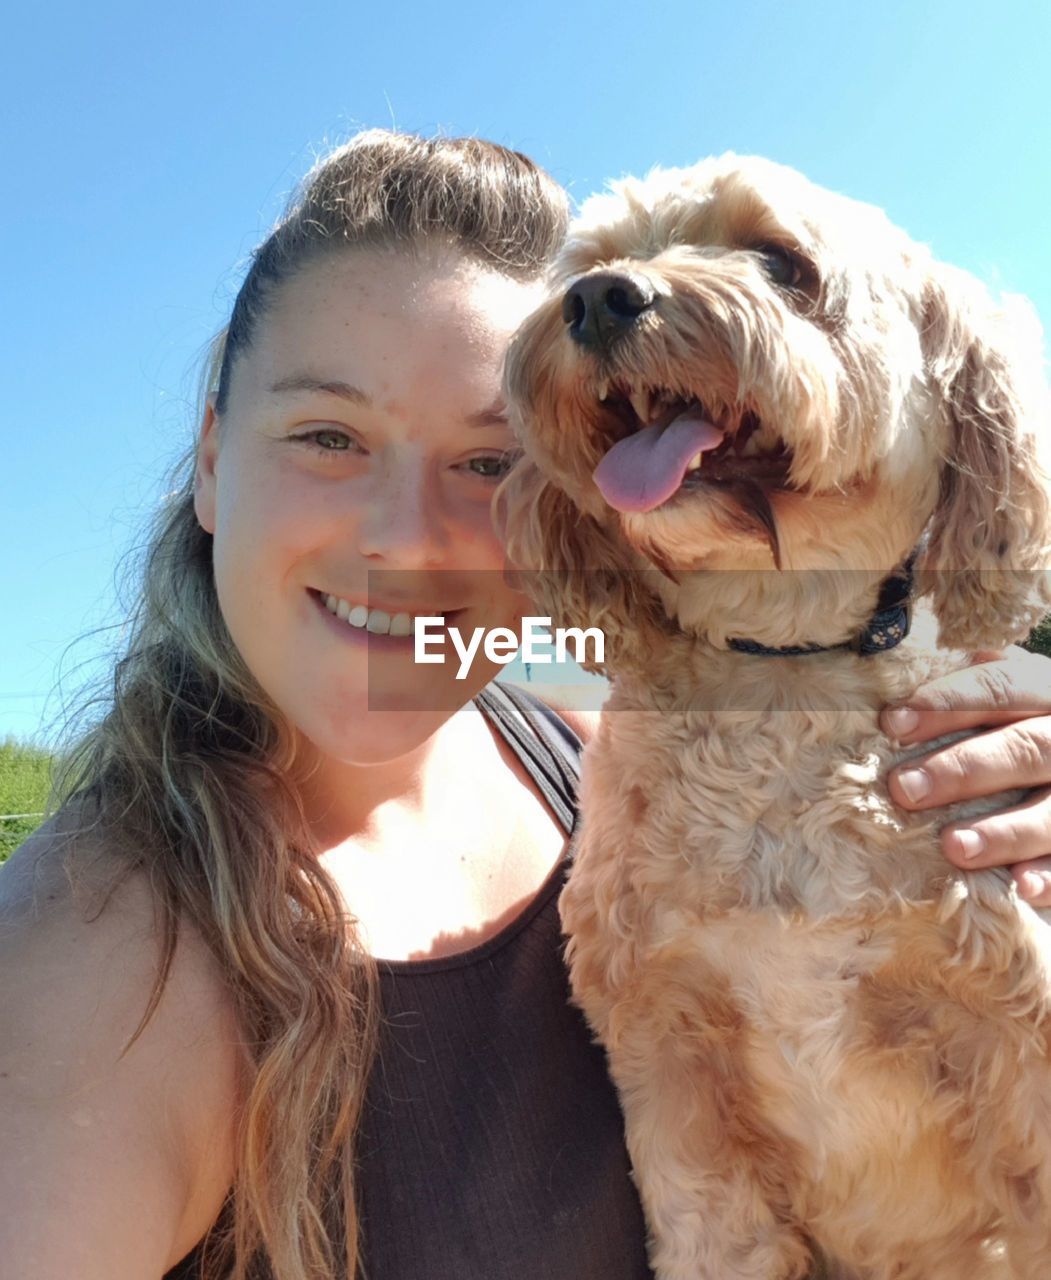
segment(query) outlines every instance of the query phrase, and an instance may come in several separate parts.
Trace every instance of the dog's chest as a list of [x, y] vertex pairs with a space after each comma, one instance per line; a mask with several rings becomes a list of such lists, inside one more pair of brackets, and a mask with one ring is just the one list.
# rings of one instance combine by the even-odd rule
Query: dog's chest
[[[907, 993], [931, 984], [959, 958], [957, 925], [941, 918], [946, 904], [969, 891], [941, 854], [936, 831], [947, 815], [909, 815], [892, 804], [883, 777], [900, 754], [874, 726], [870, 707], [816, 714], [794, 711], [766, 714], [731, 710], [679, 717], [647, 708], [608, 713], [586, 756], [582, 793], [583, 826], [562, 904], [575, 997], [612, 1053], [623, 1051], [633, 1019], [641, 1022], [640, 1045], [678, 1035], [673, 1018], [664, 1028], [659, 1016], [669, 990], [689, 993], [695, 1025], [734, 1040], [733, 1055], [764, 1100], [761, 1118], [809, 1153], [800, 1178], [818, 1179], [827, 1161], [847, 1160], [859, 1145], [858, 1116], [874, 1152], [887, 1134], [911, 1135], [902, 1118], [922, 1113], [926, 1068], [902, 1069], [931, 1030], [923, 1023], [924, 1002]], [[990, 903], [1015, 920], [1003, 883], [990, 871], [972, 881], [982, 901], [968, 901], [967, 919], [981, 921]], [[903, 997], [894, 966], [904, 953], [920, 959]], [[925, 1146], [916, 1159], [941, 1159]]]
[[889, 742], [877, 732], [857, 734], [854, 726], [791, 711], [759, 716], [719, 712], [679, 719], [655, 712], [613, 714], [588, 754], [582, 793], [584, 828], [573, 878], [588, 881], [599, 895], [618, 898], [621, 912], [633, 913], [636, 936], [666, 929], [670, 912], [706, 917], [743, 909], [824, 918], [881, 909], [892, 896], [918, 900], [939, 896], [949, 870], [939, 851], [936, 830], [946, 815], [907, 814], [895, 807], [886, 790], [885, 773], [896, 758]]

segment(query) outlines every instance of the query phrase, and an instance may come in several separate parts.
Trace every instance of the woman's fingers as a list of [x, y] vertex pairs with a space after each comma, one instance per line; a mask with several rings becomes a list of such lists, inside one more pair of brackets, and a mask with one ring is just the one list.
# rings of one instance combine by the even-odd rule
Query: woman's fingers
[[906, 809], [930, 809], [1015, 789], [1051, 785], [1051, 716], [1045, 715], [1023, 720], [960, 740], [898, 766], [888, 776], [889, 789], [894, 801]]
[[1051, 856], [1016, 865], [1012, 870], [1021, 895], [1031, 906], [1044, 908], [1051, 907]]
[[1051, 659], [1013, 647], [1005, 656], [979, 655], [972, 665], [932, 680], [922, 686], [902, 705], [883, 708], [881, 724], [885, 732], [905, 745], [922, 742], [944, 735], [984, 726], [1006, 724], [1022, 719], [1051, 713]]
[[[1051, 666], [1048, 658], [1013, 647], [1005, 654], [978, 654], [971, 666], [927, 682], [905, 704], [884, 708], [880, 720], [884, 731], [904, 745], [919, 744], [934, 738], [983, 728], [987, 729], [898, 766], [887, 776], [891, 797], [904, 809], [928, 810], [1017, 789], [1048, 788], [1051, 783]], [[1012, 864], [1020, 892], [1035, 905], [1051, 905], [1051, 790], [1041, 789], [1019, 805], [945, 827], [941, 844], [947, 858], [957, 866], [975, 868]]]
[[1029, 797], [1022, 804], [965, 822], [950, 824], [942, 833], [942, 848], [949, 861], [965, 870], [1013, 864], [1020, 889], [1028, 899], [1034, 890], [1042, 894], [1051, 887], [1043, 883], [1045, 872], [1051, 878], [1051, 789], [1045, 789]]

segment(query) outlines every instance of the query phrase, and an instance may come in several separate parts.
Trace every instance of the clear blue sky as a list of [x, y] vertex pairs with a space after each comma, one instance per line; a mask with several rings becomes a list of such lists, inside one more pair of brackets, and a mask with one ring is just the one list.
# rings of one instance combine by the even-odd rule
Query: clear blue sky
[[343, 3], [76, 3], [10, 8], [0, 51], [0, 114], [5, 142], [0, 247], [3, 484], [0, 488], [0, 732], [29, 736], [61, 706], [52, 693], [62, 669], [67, 694], [105, 638], [72, 643], [90, 628], [117, 621], [113, 570], [160, 494], [163, 469], [190, 438], [194, 357], [228, 312], [245, 258], [318, 148], [368, 124], [480, 134], [528, 151], [582, 199], [611, 176], [728, 150], [760, 153], [798, 167], [820, 182], [879, 204], [938, 253], [996, 285], [1028, 293], [1051, 327], [1051, 252], [1047, 211], [1051, 189], [1051, 6], [1044, 1], [772, 2], [533, 0], [529, 4]]

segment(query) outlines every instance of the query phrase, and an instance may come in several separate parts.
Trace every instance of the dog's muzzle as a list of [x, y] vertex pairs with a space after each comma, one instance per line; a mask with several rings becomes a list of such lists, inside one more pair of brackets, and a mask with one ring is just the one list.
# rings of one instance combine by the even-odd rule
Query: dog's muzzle
[[657, 295], [652, 285], [644, 276], [625, 273], [597, 272], [577, 280], [563, 297], [562, 314], [572, 340], [582, 346], [600, 353], [606, 353], [616, 340], [629, 331], [643, 314], [655, 306]]

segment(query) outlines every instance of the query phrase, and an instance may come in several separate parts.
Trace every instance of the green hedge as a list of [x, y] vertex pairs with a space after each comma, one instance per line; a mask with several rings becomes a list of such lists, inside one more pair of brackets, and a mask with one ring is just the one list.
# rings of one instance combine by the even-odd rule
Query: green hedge
[[[51, 757], [47, 752], [9, 738], [0, 743], [0, 816], [0, 855], [0, 863], [39, 825], [49, 789]], [[14, 817], [9, 815], [32, 815]]]

